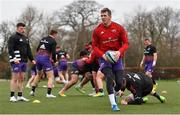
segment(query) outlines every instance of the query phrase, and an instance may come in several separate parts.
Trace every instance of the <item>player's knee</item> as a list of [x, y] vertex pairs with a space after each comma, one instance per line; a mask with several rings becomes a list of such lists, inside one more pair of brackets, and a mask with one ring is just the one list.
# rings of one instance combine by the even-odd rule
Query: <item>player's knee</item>
[[86, 78], [89, 80], [91, 80], [93, 77], [91, 73], [89, 71], [86, 75]]
[[71, 80], [70, 80], [72, 84], [76, 84], [78, 81], [78, 75], [75, 75], [75, 74], [71, 76]]

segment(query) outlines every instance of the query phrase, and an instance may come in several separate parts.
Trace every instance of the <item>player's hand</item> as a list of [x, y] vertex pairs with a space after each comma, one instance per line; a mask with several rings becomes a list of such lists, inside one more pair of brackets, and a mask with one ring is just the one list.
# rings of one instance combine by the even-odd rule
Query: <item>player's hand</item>
[[120, 51], [113, 51], [115, 52], [115, 56], [116, 60], [118, 60], [121, 54]]
[[140, 66], [141, 69], [143, 66], [143, 61], [141, 61]]
[[153, 65], [153, 68], [156, 64], [156, 61], [153, 61], [152, 67]]
[[57, 60], [54, 64], [54, 66], [58, 66], [58, 62]]
[[127, 105], [128, 104], [126, 100], [122, 99], [121, 102], [122, 105]]
[[87, 59], [88, 61], [88, 57], [83, 57], [82, 60], [86, 62]]
[[35, 59], [34, 61], [33, 59], [32, 62], [35, 66], [36, 62]]
[[15, 57], [14, 59], [14, 63], [17, 64], [21, 63], [19, 61], [19, 59], [18, 61]]
[[124, 92], [120, 90], [119, 91], [119, 95], [121, 98], [124, 94]]
[[105, 54], [103, 54], [102, 58], [106, 61], [108, 61], [108, 60]]

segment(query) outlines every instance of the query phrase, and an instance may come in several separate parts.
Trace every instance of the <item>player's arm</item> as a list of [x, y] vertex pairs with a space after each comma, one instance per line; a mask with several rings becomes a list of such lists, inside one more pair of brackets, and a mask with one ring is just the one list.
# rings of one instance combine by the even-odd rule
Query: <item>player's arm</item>
[[67, 52], [66, 54], [66, 58], [69, 59], [70, 59], [70, 56]]
[[135, 88], [134, 99], [129, 101], [128, 104], [138, 104], [136, 105], [141, 104], [143, 103], [142, 94], [142, 88], [138, 85], [136, 85]]
[[155, 47], [153, 47], [153, 66], [155, 66], [157, 61], [157, 51]]
[[36, 63], [33, 57], [31, 49], [29, 44], [29, 40], [27, 46], [27, 51], [28, 57], [34, 65], [35, 63], [36, 65]]
[[143, 55], [143, 57], [140, 63], [140, 66], [142, 69], [144, 61], [145, 57], [145, 55]]
[[129, 101], [128, 104], [130, 104], [139, 105], [143, 103], [143, 101], [142, 97], [136, 96], [135, 95], [134, 100]]
[[13, 59], [15, 56], [14, 52], [15, 38], [11, 37], [10, 37], [8, 41], [8, 50], [9, 54]]
[[122, 45], [123, 46], [119, 48], [120, 56], [122, 56], [127, 49], [128, 49], [129, 45], [127, 34], [123, 27], [121, 28], [120, 28], [119, 32], [120, 30], [120, 37]]
[[13, 62], [17, 64], [18, 62], [19, 64], [19, 60], [17, 60], [15, 54], [14, 53], [15, 41], [16, 43], [15, 38], [15, 36], [11, 36], [8, 41], [8, 49], [10, 62]]
[[93, 49], [90, 54], [88, 59], [86, 61], [87, 64], [89, 64], [93, 62], [96, 56], [95, 57], [95, 53]]
[[93, 31], [92, 40], [92, 47], [95, 53], [98, 57], [103, 57], [104, 53], [98, 48], [99, 44], [99, 42], [100, 42], [95, 30]]
[[56, 43], [55, 41], [52, 45], [52, 58], [55, 64], [56, 62]]

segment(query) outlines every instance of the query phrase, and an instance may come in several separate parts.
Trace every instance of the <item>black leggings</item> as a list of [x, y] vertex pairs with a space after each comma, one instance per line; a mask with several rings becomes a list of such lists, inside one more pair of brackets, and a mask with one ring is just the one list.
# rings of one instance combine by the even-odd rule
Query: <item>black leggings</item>
[[111, 68], [104, 68], [103, 67], [102, 72], [105, 76], [106, 83], [106, 87], [108, 94], [113, 94], [115, 89], [115, 91], [119, 91], [121, 89], [122, 83], [122, 76], [124, 72], [122, 71], [124, 70], [120, 70], [113, 72]]

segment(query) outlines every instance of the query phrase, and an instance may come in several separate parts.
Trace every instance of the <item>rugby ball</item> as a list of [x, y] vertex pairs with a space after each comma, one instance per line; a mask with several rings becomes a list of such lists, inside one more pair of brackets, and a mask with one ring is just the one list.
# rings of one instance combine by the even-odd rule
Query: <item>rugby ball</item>
[[109, 62], [113, 64], [117, 62], [118, 61], [115, 57], [115, 52], [110, 50], [109, 50], [105, 52], [105, 55]]

